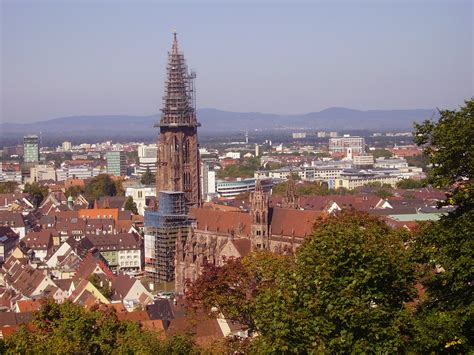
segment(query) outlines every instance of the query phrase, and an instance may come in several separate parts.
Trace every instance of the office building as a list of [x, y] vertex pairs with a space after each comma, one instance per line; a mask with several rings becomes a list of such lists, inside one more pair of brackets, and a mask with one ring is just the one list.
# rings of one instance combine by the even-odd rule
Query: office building
[[39, 137], [36, 135], [27, 135], [29, 136], [25, 136], [23, 141], [24, 143], [24, 162], [27, 163], [34, 163], [39, 162]]
[[119, 176], [125, 176], [127, 172], [126, 160], [126, 156], [124, 151], [110, 151], [106, 153], [107, 167], [107, 173], [112, 175]]

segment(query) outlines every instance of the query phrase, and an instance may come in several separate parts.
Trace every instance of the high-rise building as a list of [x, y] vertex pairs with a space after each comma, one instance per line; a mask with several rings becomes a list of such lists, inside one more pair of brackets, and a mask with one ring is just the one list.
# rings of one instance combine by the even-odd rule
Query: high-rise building
[[62, 149], [65, 151], [70, 151], [72, 148], [72, 143], [70, 141], [66, 141], [62, 143]]
[[139, 163], [137, 167], [135, 172], [137, 176], [141, 176], [148, 170], [156, 175], [157, 163], [157, 145], [140, 145], [138, 148], [138, 153]]
[[32, 163], [39, 162], [39, 139], [37, 135], [27, 135], [29, 136], [25, 136], [23, 141], [24, 143], [24, 162], [27, 163]]
[[177, 37], [175, 32], [171, 51], [168, 56], [167, 77], [165, 84], [165, 94], [160, 123], [155, 125], [161, 130], [158, 145], [157, 175], [156, 177], [157, 191], [179, 191], [184, 192], [187, 205], [197, 205], [201, 203], [200, 179], [199, 175], [200, 171], [197, 130], [200, 125], [197, 121], [195, 107], [194, 82], [195, 74], [188, 71], [183, 54], [178, 49]]
[[124, 151], [110, 151], [106, 153], [107, 167], [107, 173], [112, 175], [119, 176], [125, 176], [127, 172], [126, 160], [126, 156]]

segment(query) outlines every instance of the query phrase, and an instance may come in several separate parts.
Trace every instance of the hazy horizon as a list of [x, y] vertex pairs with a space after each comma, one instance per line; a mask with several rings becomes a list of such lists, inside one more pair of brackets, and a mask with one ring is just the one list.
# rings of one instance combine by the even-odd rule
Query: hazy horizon
[[128, 115], [147, 116], [159, 113], [163, 91], [167, 53], [171, 44], [173, 28], [177, 30], [179, 43], [189, 66], [197, 71], [197, 107], [236, 112], [256, 112], [282, 114], [297, 114], [320, 111], [332, 107], [340, 107], [362, 110], [456, 108], [473, 95], [473, 1], [337, 1], [256, 3], [216, 2], [171, 3], [158, 1], [91, 2], [76, 0], [65, 3], [54, 1], [5, 1], [1, 2], [1, 121], [17, 123], [37, 122], [67, 116], [102, 115]]

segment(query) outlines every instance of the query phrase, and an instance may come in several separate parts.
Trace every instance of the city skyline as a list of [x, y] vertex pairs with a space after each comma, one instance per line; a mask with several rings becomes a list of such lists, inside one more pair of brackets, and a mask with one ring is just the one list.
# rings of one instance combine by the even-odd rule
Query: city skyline
[[237, 112], [298, 113], [317, 111], [333, 106], [360, 109], [456, 108], [473, 95], [472, 42], [472, 1], [419, 1], [397, 4], [391, 2], [324, 2], [292, 4], [281, 2], [271, 5], [264, 2], [220, 5], [212, 2], [194, 4], [157, 2], [90, 3], [78, 1], [66, 4], [42, 1], [38, 3], [2, 1], [2, 38], [1, 121], [22, 123], [46, 120], [64, 116], [121, 114], [148, 115], [159, 113], [165, 75], [164, 67], [173, 29], [178, 30], [182, 48], [197, 73], [197, 108], [208, 107]]

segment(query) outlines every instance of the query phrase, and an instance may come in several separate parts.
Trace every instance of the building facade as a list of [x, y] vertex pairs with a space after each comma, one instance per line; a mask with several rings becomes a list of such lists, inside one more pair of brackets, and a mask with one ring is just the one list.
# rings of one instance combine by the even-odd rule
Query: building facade
[[329, 151], [334, 154], [335, 153], [343, 153], [345, 154], [348, 148], [351, 148], [353, 153], [361, 154], [365, 152], [365, 139], [362, 137], [355, 137], [347, 136], [349, 137], [329, 138]]
[[39, 162], [39, 137], [36, 135], [27, 135], [29, 136], [25, 136], [23, 141], [24, 143], [24, 162], [27, 163], [34, 163]]
[[126, 160], [126, 156], [124, 151], [110, 151], [106, 153], [107, 167], [107, 173], [112, 175], [119, 176], [125, 176], [127, 172]]

